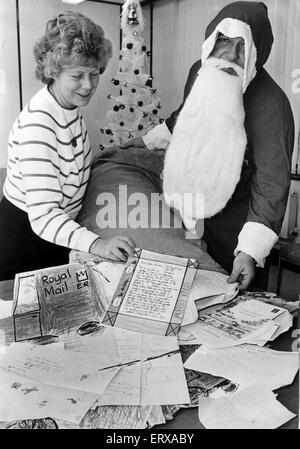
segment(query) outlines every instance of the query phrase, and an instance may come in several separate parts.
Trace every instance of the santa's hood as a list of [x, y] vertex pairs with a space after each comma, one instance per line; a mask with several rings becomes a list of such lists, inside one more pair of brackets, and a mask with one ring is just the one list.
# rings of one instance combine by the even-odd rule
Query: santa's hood
[[257, 71], [262, 67], [267, 60], [269, 56], [273, 42], [273, 36], [270, 22], [268, 16], [268, 10], [266, 5], [262, 2], [238, 1], [225, 6], [210, 23], [206, 29], [205, 38], [202, 48], [202, 64], [204, 64], [214, 47], [218, 33], [222, 33], [227, 36], [232, 38], [237, 37], [243, 37], [245, 42], [245, 60], [243, 90], [244, 92], [249, 84], [255, 76]]

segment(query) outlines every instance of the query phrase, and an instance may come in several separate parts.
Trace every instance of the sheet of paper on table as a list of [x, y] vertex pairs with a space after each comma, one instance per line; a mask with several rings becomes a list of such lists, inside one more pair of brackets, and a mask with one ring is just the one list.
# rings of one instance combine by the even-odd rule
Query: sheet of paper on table
[[198, 319], [198, 312], [195, 301], [194, 302], [193, 298], [189, 297], [187, 301], [187, 303], [182, 321], [181, 326], [188, 325], [186, 324], [191, 324], [197, 321]]
[[199, 397], [199, 405], [198, 412], [200, 421], [207, 429], [274, 429], [279, 427], [296, 416], [276, 400], [276, 395], [264, 386], [258, 385], [240, 388], [235, 392], [227, 395], [221, 398]]
[[97, 394], [45, 384], [18, 376], [12, 373], [6, 373], [0, 370], [0, 421], [8, 421], [28, 419], [44, 418], [48, 417], [64, 419], [76, 424], [78, 424], [89, 409], [95, 402], [97, 398]]
[[[207, 307], [213, 304], [225, 303], [232, 299], [236, 295], [237, 289], [237, 284], [231, 285], [226, 283], [227, 276], [220, 273], [197, 269], [196, 273], [188, 300], [181, 326], [195, 322], [198, 318], [198, 314], [197, 310], [201, 308]], [[102, 282], [107, 301], [110, 301], [116, 289], [124, 270], [125, 264], [118, 264], [111, 262], [101, 262], [93, 266], [93, 270], [99, 275], [99, 280]], [[211, 296], [211, 291], [221, 291], [227, 292], [216, 296]], [[203, 298], [197, 302], [197, 308], [195, 302], [195, 298]], [[208, 298], [201, 297], [204, 294], [209, 294]]]
[[82, 336], [75, 332], [69, 334], [61, 337], [60, 341], [64, 343], [65, 349], [69, 351], [76, 351], [95, 354], [99, 356], [109, 357], [113, 363], [118, 364], [130, 363], [134, 361], [140, 361], [152, 357], [160, 356], [162, 354], [179, 350], [177, 337], [173, 336], [167, 337], [157, 335], [133, 332], [125, 329], [108, 327], [102, 326], [98, 332]]
[[285, 311], [276, 317], [273, 321], [277, 326], [277, 329], [272, 336], [271, 335], [270, 341], [274, 341], [280, 334], [285, 332], [289, 329], [290, 329], [293, 323], [293, 317], [291, 313], [289, 311], [285, 310]]
[[[173, 402], [185, 403], [190, 401], [185, 379], [182, 375], [183, 371], [180, 374], [172, 375], [178, 368], [180, 360], [180, 355], [173, 356], [173, 360], [156, 360], [149, 362], [140, 363], [139, 365], [123, 367], [104, 393], [98, 400], [98, 404], [127, 404], [136, 405], [155, 404], [166, 405]], [[140, 381], [140, 385], [136, 385], [134, 381]]]
[[96, 402], [100, 405], [116, 405], [120, 404], [135, 405], [146, 405], [150, 404], [157, 405], [167, 405], [171, 403], [185, 404], [190, 402], [190, 399], [180, 354], [178, 353], [164, 356], [154, 359], [127, 366], [122, 368], [109, 385], [106, 390]]
[[[101, 349], [92, 355], [89, 351], [92, 347], [87, 345], [87, 352], [73, 352], [63, 350], [65, 343], [54, 344], [41, 347], [35, 347], [30, 343], [16, 343], [7, 349], [9, 357], [3, 358], [0, 364], [0, 373], [12, 379], [17, 375], [13, 373], [18, 373], [25, 377], [19, 377], [25, 382], [32, 382], [35, 386], [39, 385], [39, 391], [52, 391], [54, 396], [63, 392], [69, 396], [74, 392], [70, 388], [56, 387], [55, 382], [67, 387], [73, 385], [82, 391], [77, 390], [77, 397], [85, 396], [85, 390], [98, 391], [92, 396], [93, 404], [108, 384], [102, 381], [106, 379], [111, 380], [111, 374], [114, 370], [118, 371], [119, 367], [98, 371], [94, 379], [96, 383], [92, 382], [93, 378], [87, 374], [82, 374], [84, 368], [85, 373], [91, 372], [94, 359], [100, 359], [108, 364], [119, 361], [117, 355], [108, 360], [106, 355], [102, 353]], [[80, 427], [95, 428], [95, 427], [108, 428], [146, 428], [146, 421], [151, 421], [152, 425], [165, 423], [161, 407], [151, 406], [146, 407], [114, 406], [91, 408], [86, 415]], [[53, 410], [53, 402], [45, 409], [46, 416], [54, 416], [60, 428], [74, 428], [74, 417], [66, 409], [64, 402], [62, 407], [59, 401], [57, 408]], [[5, 421], [36, 418], [45, 416], [37, 410], [35, 402], [30, 405], [26, 413], [13, 413], [13, 410], [0, 408], [0, 417]], [[123, 361], [130, 360], [129, 354], [133, 346], [127, 346], [125, 338], [120, 347], [120, 354]], [[69, 375], [60, 370], [61, 366], [60, 361], [61, 357], [69, 368]], [[98, 338], [82, 337], [76, 335], [82, 340], [88, 340], [94, 348]], [[107, 328], [107, 332], [111, 336], [114, 331], [124, 334], [124, 330]], [[176, 338], [170, 337], [168, 341], [168, 350], [171, 343], [176, 343]], [[43, 382], [53, 382], [53, 386], [40, 383], [38, 379], [42, 379]], [[26, 363], [20, 363], [20, 353], [25, 357]], [[107, 344], [109, 338], [104, 340], [106, 347], [106, 353], [110, 352]], [[156, 353], [155, 348], [149, 348], [148, 354]], [[74, 366], [74, 358], [76, 363], [80, 360], [81, 366]], [[26, 379], [26, 377], [36, 377], [37, 380]], [[130, 379], [130, 385], [134, 383], [134, 379]], [[78, 425], [82, 416], [76, 421]], [[68, 347], [75, 346], [74, 342]], [[23, 407], [27, 407], [28, 401]], [[68, 336], [69, 342], [72, 337]]]
[[198, 264], [195, 260], [185, 258], [166, 255], [145, 250], [137, 250], [134, 257], [129, 258], [111, 302], [101, 322], [107, 326], [112, 326], [160, 335], [176, 335], [180, 328], [184, 315], [190, 291]]
[[238, 283], [229, 284], [227, 283], [228, 275], [221, 273], [213, 271], [198, 269], [195, 275], [190, 295], [195, 301], [201, 298], [206, 298], [211, 296], [226, 295], [222, 302], [226, 300], [226, 302], [234, 297], [238, 292]]
[[279, 328], [273, 320], [282, 314], [288, 312], [281, 308], [254, 300], [239, 300], [238, 298], [232, 302], [222, 307], [215, 306], [215, 310], [206, 309], [199, 312], [199, 320], [195, 323], [186, 326], [186, 329], [196, 336], [204, 344], [214, 347], [225, 347], [248, 343], [254, 343], [262, 340], [265, 335], [273, 335]]
[[216, 304], [226, 304], [236, 296], [238, 292], [238, 283], [230, 284], [227, 283], [228, 276], [218, 272], [198, 269], [196, 273], [188, 300], [187, 305], [182, 323], [182, 326], [196, 322], [198, 318], [198, 311]]
[[222, 305], [227, 303], [233, 300], [236, 295], [236, 294], [232, 295], [223, 294], [219, 295], [210, 296], [206, 298], [202, 298], [195, 301], [196, 307], [198, 312], [209, 307], [216, 305]]
[[250, 386], [254, 384], [264, 384], [268, 387], [273, 390], [292, 383], [299, 368], [299, 356], [297, 352], [291, 352], [277, 351], [252, 345], [246, 344], [232, 347], [216, 349], [210, 348], [204, 345], [197, 349], [187, 360], [184, 365], [185, 368], [208, 373], [226, 378], [243, 386]]
[[189, 403], [189, 396], [177, 339], [175, 336], [166, 337], [150, 334], [141, 334], [121, 329], [108, 327], [103, 329], [100, 334], [86, 336], [70, 335], [64, 338], [66, 350], [98, 355], [110, 353], [116, 366], [122, 368], [111, 382], [99, 400], [98, 405], [151, 405], [175, 403]]
[[0, 354], [0, 371], [20, 376], [30, 380], [39, 382], [45, 384], [63, 387], [83, 391], [95, 393], [101, 395], [118, 371], [119, 367], [114, 367], [103, 370], [103, 368], [112, 366], [114, 364], [109, 356], [109, 350], [107, 357], [94, 355], [92, 358], [88, 354], [65, 351], [60, 345], [53, 344], [45, 346], [36, 346], [25, 344], [18, 344], [7, 348], [6, 354]]
[[[103, 292], [106, 298], [107, 306], [111, 300], [119, 282], [125, 268], [125, 264], [109, 262], [102, 261], [94, 266], [92, 268], [102, 285]], [[183, 318], [182, 322], [182, 326], [188, 324], [195, 322], [198, 318], [198, 311], [195, 302], [191, 296], [189, 296]], [[226, 295], [222, 295], [222, 301], [225, 296]]]

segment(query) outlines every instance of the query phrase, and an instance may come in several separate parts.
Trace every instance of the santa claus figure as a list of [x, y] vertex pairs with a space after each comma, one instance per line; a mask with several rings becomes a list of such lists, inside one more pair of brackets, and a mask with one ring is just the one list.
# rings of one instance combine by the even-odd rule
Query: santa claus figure
[[[247, 141], [244, 125], [245, 115], [243, 103], [243, 95], [248, 85], [255, 75], [256, 50], [252, 38], [250, 27], [246, 23], [226, 17], [203, 44], [202, 53], [202, 67], [187, 99], [177, 119], [172, 138], [166, 153], [163, 178], [163, 185], [165, 198], [169, 205], [179, 210], [186, 227], [189, 231], [194, 231], [197, 220], [213, 216], [223, 209], [231, 197], [239, 180]], [[226, 60], [223, 54], [226, 50]]]

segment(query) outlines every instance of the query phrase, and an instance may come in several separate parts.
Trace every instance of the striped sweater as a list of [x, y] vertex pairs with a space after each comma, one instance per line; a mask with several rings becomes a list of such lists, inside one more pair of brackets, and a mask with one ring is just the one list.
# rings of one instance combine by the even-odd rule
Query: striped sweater
[[[88, 252], [92, 244], [99, 236], [83, 227], [74, 221], [81, 208], [83, 198], [89, 178], [92, 153], [84, 121], [79, 108], [69, 109], [64, 109], [56, 102], [45, 85], [30, 101], [19, 115], [13, 126], [9, 137], [8, 150], [8, 163], [7, 176], [2, 190], [6, 198], [17, 207], [28, 213], [32, 229], [39, 236], [47, 241], [74, 249]], [[71, 141], [74, 135], [78, 146], [73, 147]]]

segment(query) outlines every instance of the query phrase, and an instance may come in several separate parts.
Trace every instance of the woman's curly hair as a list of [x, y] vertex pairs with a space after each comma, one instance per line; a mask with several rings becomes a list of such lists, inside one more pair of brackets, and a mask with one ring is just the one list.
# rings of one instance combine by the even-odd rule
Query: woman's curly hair
[[68, 65], [98, 65], [104, 71], [108, 62], [112, 55], [112, 44], [105, 36], [103, 29], [89, 18], [78, 12], [67, 11], [59, 14], [53, 19], [48, 21], [46, 25], [45, 35], [37, 41], [34, 47], [34, 54], [37, 65], [36, 68], [36, 77], [46, 84], [50, 84], [53, 80], [62, 70], [63, 66]]

